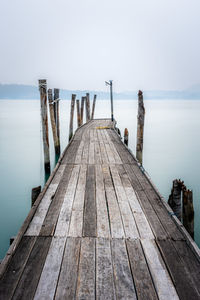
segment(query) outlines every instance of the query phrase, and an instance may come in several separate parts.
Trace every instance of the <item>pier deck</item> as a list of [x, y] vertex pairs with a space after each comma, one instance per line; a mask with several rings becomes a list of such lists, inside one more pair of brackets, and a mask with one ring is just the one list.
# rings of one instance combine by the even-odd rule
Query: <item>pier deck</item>
[[129, 151], [123, 144], [114, 129], [110, 120], [93, 120], [78, 129], [43, 191], [35, 204], [1, 265], [0, 294], [0, 299], [91, 299], [163, 299], [169, 300], [176, 299], [195, 300], [200, 299], [200, 261], [198, 248], [165, 203], [135, 159]]

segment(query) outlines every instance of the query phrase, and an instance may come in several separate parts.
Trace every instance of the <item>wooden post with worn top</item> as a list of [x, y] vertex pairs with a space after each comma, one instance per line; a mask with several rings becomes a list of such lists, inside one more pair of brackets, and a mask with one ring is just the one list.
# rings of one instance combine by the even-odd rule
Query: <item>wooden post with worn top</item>
[[76, 100], [77, 114], [77, 127], [80, 127], [81, 125], [81, 121], [80, 108], [80, 104], [78, 99]]
[[59, 115], [59, 100], [60, 102], [59, 95], [59, 89], [55, 88], [54, 91], [54, 110], [55, 118], [56, 126], [57, 134], [59, 142], [60, 145], [60, 130]]
[[84, 107], [85, 97], [82, 97], [81, 100], [81, 125], [83, 125], [83, 121], [84, 111]]
[[89, 93], [86, 93], [86, 121], [87, 123], [90, 119], [90, 102]]
[[94, 119], [94, 114], [96, 101], [97, 95], [94, 95], [93, 102], [92, 111], [91, 115], [91, 119]]
[[41, 186], [37, 186], [39, 187], [36, 187], [32, 189], [31, 198], [32, 206], [33, 206], [41, 191]]
[[175, 179], [174, 181], [173, 179], [173, 185], [171, 190], [171, 194], [169, 196], [168, 203], [179, 220], [181, 221], [182, 217], [181, 204], [181, 197], [183, 182], [182, 182], [179, 180]]
[[194, 215], [193, 198], [193, 194], [191, 190], [185, 189], [183, 191], [183, 201], [182, 205], [183, 219], [183, 224], [186, 229], [193, 239], [194, 239]]
[[142, 164], [143, 158], [143, 138], [144, 128], [145, 110], [143, 100], [143, 95], [142, 91], [139, 90], [138, 95], [138, 113], [137, 120], [138, 118], [137, 127], [137, 140], [136, 153], [136, 157], [138, 161]]
[[55, 119], [54, 106], [53, 100], [52, 89], [48, 89], [48, 96], [49, 106], [50, 116], [52, 131], [53, 135], [54, 145], [56, 155], [60, 155], [60, 144], [59, 139], [57, 133], [56, 123]]
[[44, 165], [45, 171], [46, 173], [50, 173], [50, 164], [49, 145], [48, 128], [48, 124], [47, 105], [47, 81], [43, 79], [44, 80], [39, 80], [40, 101], [41, 107], [42, 128], [43, 143], [44, 155]]
[[74, 110], [76, 95], [74, 94], [72, 94], [71, 103], [70, 119], [69, 132], [69, 141], [70, 141], [73, 135], [73, 122], [74, 114]]
[[127, 147], [128, 145], [128, 137], [129, 135], [128, 130], [129, 129], [125, 128], [124, 133], [124, 143]]

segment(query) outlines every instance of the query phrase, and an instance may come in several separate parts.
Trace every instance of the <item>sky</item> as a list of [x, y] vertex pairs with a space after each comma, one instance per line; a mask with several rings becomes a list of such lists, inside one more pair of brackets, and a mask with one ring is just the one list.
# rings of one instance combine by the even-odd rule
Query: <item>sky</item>
[[200, 0], [0, 0], [0, 83], [13, 83], [37, 85], [38, 78], [47, 78], [49, 86], [68, 89], [106, 90], [105, 81], [112, 79], [116, 91], [128, 91], [140, 89], [145, 90], [183, 90], [200, 83], [200, 40], [199, 36], [200, 22]]

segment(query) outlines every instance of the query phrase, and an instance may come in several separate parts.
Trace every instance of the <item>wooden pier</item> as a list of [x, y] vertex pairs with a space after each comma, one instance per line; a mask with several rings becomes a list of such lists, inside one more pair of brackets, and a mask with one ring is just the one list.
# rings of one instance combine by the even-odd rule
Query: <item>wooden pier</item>
[[148, 300], [152, 299], [172, 300], [176, 299], [193, 300], [200, 299], [200, 254], [199, 249], [161, 196], [129, 150], [121, 141], [114, 128], [114, 122], [106, 120], [92, 120], [78, 129], [60, 159], [50, 178], [32, 208], [19, 233], [7, 253], [0, 267], [0, 300], [17, 299], [39, 299], [131, 299]]

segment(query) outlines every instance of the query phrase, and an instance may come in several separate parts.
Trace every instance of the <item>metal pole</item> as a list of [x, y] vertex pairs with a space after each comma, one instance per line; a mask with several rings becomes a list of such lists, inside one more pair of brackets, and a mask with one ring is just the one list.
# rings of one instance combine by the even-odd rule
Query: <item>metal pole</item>
[[113, 93], [112, 84], [112, 80], [110, 80], [110, 91], [111, 105], [111, 120], [113, 121], [114, 120], [113, 115]]

